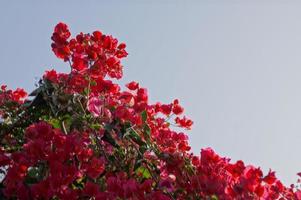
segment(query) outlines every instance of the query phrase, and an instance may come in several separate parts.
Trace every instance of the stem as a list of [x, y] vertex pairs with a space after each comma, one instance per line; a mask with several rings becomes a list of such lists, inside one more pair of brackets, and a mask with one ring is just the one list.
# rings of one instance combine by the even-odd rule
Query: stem
[[84, 113], [85, 115], [86, 113], [86, 111], [83, 106], [80, 100], [81, 99], [77, 99], [77, 100], [79, 103], [81, 108]]
[[68, 134], [65, 126], [64, 121], [62, 121], [61, 124], [63, 130], [66, 135]]
[[88, 82], [89, 80], [88, 87], [88, 92], [87, 97], [88, 99], [90, 95], [91, 83], [91, 78], [92, 77], [88, 76]]
[[72, 64], [69, 58], [68, 57], [68, 62], [71, 70], [72, 72]]

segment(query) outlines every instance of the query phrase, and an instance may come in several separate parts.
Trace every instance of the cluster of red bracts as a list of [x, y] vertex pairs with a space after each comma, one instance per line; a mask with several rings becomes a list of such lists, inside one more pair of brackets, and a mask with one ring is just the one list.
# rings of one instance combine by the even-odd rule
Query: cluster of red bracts
[[[88, 34], [81, 33], [72, 39], [68, 26], [60, 22], [55, 28], [52, 38], [52, 49], [56, 56], [66, 62], [70, 63], [71, 72], [67, 74], [63, 73], [58, 73], [54, 70], [47, 71], [43, 77], [43, 81], [53, 85], [57, 88], [64, 88], [65, 94], [80, 95], [87, 97], [83, 108], [97, 125], [99, 129], [73, 130], [68, 132], [52, 125], [49, 121], [41, 120], [25, 128], [23, 135], [24, 143], [20, 148], [13, 150], [6, 147], [0, 147], [0, 166], [3, 176], [1, 192], [6, 198], [29, 199], [49, 199], [53, 198], [64, 199], [130, 199], [134, 200], [155, 199], [159, 200], [214, 199], [301, 199], [301, 192], [293, 185], [289, 187], [284, 186], [275, 176], [275, 172], [269, 171], [265, 177], [260, 169], [250, 165], [245, 165], [241, 160], [231, 164], [230, 159], [221, 157], [209, 148], [202, 150], [200, 156], [194, 155], [190, 152], [191, 148], [188, 143], [188, 137], [185, 133], [172, 130], [172, 126], [188, 129], [192, 126], [193, 122], [183, 115], [184, 110], [177, 99], [168, 104], [156, 103], [152, 105], [149, 101], [147, 90], [134, 81], [126, 84], [127, 90], [122, 91], [120, 86], [108, 78], [114, 78], [118, 79], [122, 77], [122, 66], [120, 60], [127, 55], [125, 43], [118, 44], [118, 40], [111, 36], [107, 36], [98, 31]], [[26, 93], [21, 88], [15, 91], [7, 90], [4, 85], [0, 91], [0, 117], [8, 110], [2, 109], [12, 101], [19, 105], [23, 104]], [[125, 136], [120, 136], [124, 124], [131, 124], [126, 130], [126, 134], [133, 134], [134, 139], [130, 140]], [[102, 139], [109, 133], [115, 141], [115, 145]], [[109, 125], [114, 127], [105, 128]]]
[[122, 43], [118, 45], [118, 40], [110, 36], [104, 35], [99, 31], [95, 31], [92, 35], [80, 33], [75, 38], [69, 39], [71, 35], [69, 30], [66, 24], [60, 23], [55, 27], [54, 32], [51, 38], [53, 39], [52, 48], [57, 57], [62, 59], [66, 61], [72, 62], [72, 69], [75, 71], [81, 71], [86, 70], [90, 67], [92, 72], [94, 71], [93, 75], [104, 77], [108, 75], [112, 78], [122, 78], [122, 67], [120, 63], [120, 59], [128, 55], [125, 49], [126, 45]]

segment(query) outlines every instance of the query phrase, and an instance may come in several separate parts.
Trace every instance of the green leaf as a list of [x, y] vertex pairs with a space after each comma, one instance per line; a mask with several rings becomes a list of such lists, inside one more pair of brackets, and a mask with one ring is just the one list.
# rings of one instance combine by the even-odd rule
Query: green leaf
[[140, 167], [136, 169], [136, 174], [138, 175], [142, 175], [143, 178], [147, 179], [151, 178], [151, 175], [148, 169], [143, 166], [140, 166]]
[[27, 175], [25, 181], [28, 184], [33, 184], [38, 182], [41, 178], [42, 169], [40, 165], [39, 167], [30, 167], [27, 173]]
[[216, 195], [212, 195], [211, 198], [211, 200], [218, 200], [218, 197]]
[[141, 114], [142, 119], [143, 123], [145, 123], [147, 119], [147, 113], [145, 109]]
[[[71, 127], [73, 121], [72, 117], [68, 114], [65, 114], [61, 119], [61, 123], [62, 121], [63, 122], [65, 127], [68, 133], [70, 131], [70, 127]], [[61, 128], [63, 128], [62, 125], [62, 123], [61, 124]]]
[[136, 139], [140, 139], [140, 137], [138, 133], [133, 129], [131, 129], [130, 132], [130, 136], [134, 137]]
[[86, 95], [90, 94], [89, 93], [89, 89], [88, 88], [84, 88], [83, 94]]
[[83, 189], [84, 187], [85, 178], [80, 178], [76, 180], [75, 180], [71, 186], [73, 189]]
[[97, 84], [98, 83], [94, 80], [91, 80], [90, 85], [92, 86], [96, 86]]
[[35, 167], [31, 167], [33, 168], [30, 168], [27, 175], [32, 178], [36, 178], [39, 174], [39, 169]]
[[124, 138], [128, 137], [129, 138], [133, 141], [139, 145], [143, 145], [147, 144], [143, 141], [142, 140], [140, 136], [133, 128], [129, 128], [125, 134], [123, 136]]
[[105, 131], [106, 129], [109, 133], [110, 132], [113, 130], [113, 125], [109, 124], [105, 124], [104, 129], [105, 127]]
[[130, 122], [126, 121], [124, 124], [124, 129], [127, 129], [131, 127], [132, 126]]
[[90, 127], [95, 130], [100, 130], [100, 129], [102, 126], [98, 123], [93, 123]]
[[142, 145], [139, 147], [139, 152], [140, 150], [141, 154], [144, 154], [147, 149], [148, 151], [148, 146], [146, 145]]
[[53, 127], [54, 128], [61, 128], [60, 121], [57, 119], [54, 118], [48, 121]]
[[146, 124], [144, 127], [144, 133], [146, 134], [147, 138], [149, 138], [151, 133], [151, 131], [150, 127]]

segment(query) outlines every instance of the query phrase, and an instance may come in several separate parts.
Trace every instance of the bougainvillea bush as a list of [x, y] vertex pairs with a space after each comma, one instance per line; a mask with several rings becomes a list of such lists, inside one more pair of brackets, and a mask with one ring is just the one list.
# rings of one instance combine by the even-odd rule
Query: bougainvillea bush
[[72, 39], [67, 25], [59, 22], [53, 31], [51, 48], [56, 56], [70, 66], [70, 73], [59, 73], [54, 70], [46, 71], [39, 83], [37, 89], [28, 95], [23, 89], [9, 90], [4, 84], [0, 90], [0, 181], [0, 199], [81, 199], [114, 200], [129, 199], [136, 200], [153, 199], [157, 200], [234, 199], [301, 199], [301, 193], [296, 185], [286, 187], [275, 176], [275, 172], [270, 171], [265, 176], [259, 168], [245, 164], [241, 161], [230, 162], [230, 159], [219, 156], [210, 148], [202, 149], [199, 155], [192, 155], [186, 133], [174, 131], [179, 127], [184, 131], [190, 129], [193, 122], [183, 114], [184, 110], [177, 99], [167, 104], [159, 103], [151, 104], [148, 100], [147, 90], [134, 81], [127, 84], [124, 91], [112, 80], [123, 78], [121, 59], [127, 56], [126, 45], [113, 37], [98, 31], [88, 34], [81, 33]]

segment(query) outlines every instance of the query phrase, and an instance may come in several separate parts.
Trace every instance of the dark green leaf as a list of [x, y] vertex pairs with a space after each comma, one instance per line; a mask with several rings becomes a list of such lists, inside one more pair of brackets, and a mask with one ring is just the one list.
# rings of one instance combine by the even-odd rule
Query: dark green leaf
[[58, 119], [54, 119], [54, 118], [48, 121], [54, 128], [61, 128], [61, 125], [59, 120]]
[[147, 112], [144, 110], [141, 114], [142, 119], [143, 123], [145, 123], [147, 119]]
[[95, 130], [100, 130], [101, 126], [99, 123], [95, 123], [91, 125], [91, 128]]
[[146, 124], [145, 123], [144, 129], [145, 137], [148, 138], [149, 138], [151, 134], [151, 130], [149, 126]]
[[29, 169], [31, 170], [29, 170], [27, 175], [32, 178], [36, 178], [39, 174], [39, 169], [35, 167], [31, 168]]

